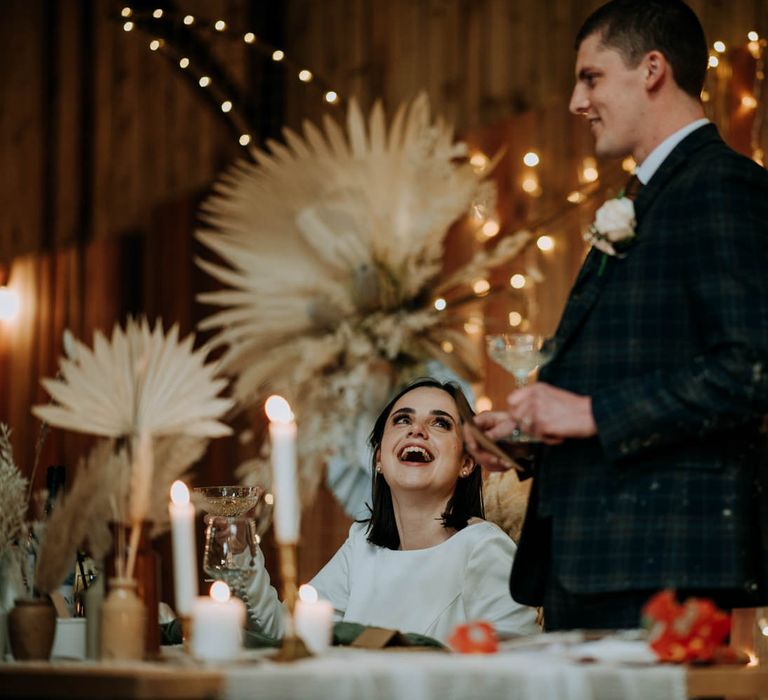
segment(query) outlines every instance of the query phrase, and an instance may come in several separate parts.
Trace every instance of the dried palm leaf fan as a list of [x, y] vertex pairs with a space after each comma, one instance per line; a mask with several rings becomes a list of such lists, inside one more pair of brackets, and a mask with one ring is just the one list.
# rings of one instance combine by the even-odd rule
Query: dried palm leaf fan
[[[211, 346], [223, 348], [222, 367], [234, 380], [234, 395], [243, 407], [257, 406], [269, 392], [287, 396], [300, 421], [299, 449], [303, 501], [309, 501], [322, 475], [328, 457], [347, 450], [356, 459], [360, 417], [368, 428], [394, 385], [411, 376], [423, 362], [434, 358], [463, 378], [476, 379], [482, 367], [474, 344], [464, 334], [460, 315], [435, 310], [434, 298], [461, 286], [517, 254], [530, 235], [523, 232], [505, 239], [490, 253], [483, 251], [446, 281], [441, 279], [444, 239], [451, 225], [468, 212], [475, 201], [494, 198], [493, 186], [468, 164], [466, 145], [454, 141], [453, 130], [440, 119], [431, 120], [427, 97], [421, 96], [409, 104], [402, 104], [387, 127], [383, 107], [377, 103], [366, 120], [355, 102], [351, 101], [345, 130], [327, 116], [321, 129], [306, 121], [302, 135], [284, 129], [285, 144], [269, 141], [267, 150], [253, 149], [254, 162], [239, 162], [224, 175], [201, 210], [205, 228], [196, 235], [218, 260], [198, 260], [198, 264], [226, 288], [200, 295], [200, 300], [220, 308], [200, 324], [201, 329], [217, 331]], [[269, 483], [270, 476], [265, 454], [239, 467], [246, 480]]]

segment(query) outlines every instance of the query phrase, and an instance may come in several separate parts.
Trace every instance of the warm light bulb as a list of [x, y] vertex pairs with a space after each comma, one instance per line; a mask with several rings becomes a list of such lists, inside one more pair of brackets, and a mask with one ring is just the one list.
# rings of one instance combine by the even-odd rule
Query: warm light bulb
[[481, 229], [483, 235], [488, 238], [492, 238], [498, 234], [500, 230], [499, 222], [493, 219], [490, 219], [484, 223]]
[[186, 57], [182, 57], [179, 61], [179, 66], [183, 69], [185, 69], [189, 66], [190, 62], [188, 58]]
[[487, 156], [483, 153], [479, 152], [474, 152], [471, 156], [469, 161], [471, 166], [477, 171], [483, 171], [487, 166], [489, 161]]
[[218, 580], [211, 585], [209, 595], [215, 601], [219, 603], [225, 603], [229, 601], [231, 597], [231, 593], [230, 588], [226, 582]]
[[153, 18], [158, 19], [162, 18], [164, 14], [163, 9], [159, 8], [155, 9], [152, 13]]
[[441, 349], [447, 354], [449, 354], [453, 352], [454, 348], [453, 343], [447, 340], [443, 340], [441, 344]]
[[194, 24], [195, 20], [194, 16], [190, 15], [186, 15], [183, 19], [183, 23], [188, 26]]
[[133, 30], [134, 26], [134, 24], [132, 21], [128, 21], [123, 24], [123, 28], [125, 32], [129, 32]]
[[629, 173], [633, 173], [637, 166], [635, 159], [631, 156], [628, 156], [622, 160], [622, 168], [625, 172]]
[[492, 400], [487, 396], [480, 396], [476, 402], [476, 406], [477, 412], [489, 411], [492, 410], [493, 406]]
[[758, 105], [757, 99], [751, 95], [744, 95], [741, 100], [741, 106], [746, 109], [755, 109]]
[[265, 411], [270, 421], [280, 423], [289, 423], [295, 418], [286, 399], [278, 395], [272, 395], [265, 401]]
[[248, 134], [242, 134], [239, 138], [239, 144], [242, 146], [246, 146], [250, 144], [251, 140], [251, 136]]
[[471, 335], [479, 335], [482, 331], [482, 321], [477, 318], [470, 318], [464, 325], [465, 332]]
[[226, 22], [222, 20], [217, 20], [214, 25], [215, 30], [220, 32], [224, 31], [227, 27]]
[[757, 32], [755, 31], [750, 31], [747, 36], [748, 36], [749, 41], [753, 42], [757, 42], [759, 40], [759, 36]]
[[244, 39], [245, 43], [251, 44], [255, 43], [256, 39], [256, 37], [254, 33], [253, 32], [249, 32], [244, 35]]
[[336, 92], [334, 91], [329, 91], [327, 92], [326, 92], [324, 97], [325, 101], [331, 104], [335, 104], [338, 100], [338, 96]]
[[312, 604], [316, 603], [319, 597], [317, 592], [315, 588], [308, 584], [302, 584], [298, 590], [298, 595], [300, 600], [305, 603]]
[[198, 82], [200, 87], [204, 88], [209, 86], [212, 82], [210, 77], [208, 76], [201, 76]]
[[523, 158], [523, 162], [524, 162], [526, 166], [533, 167], [537, 166], [540, 162], [540, 159], [537, 153], [533, 151], [530, 151], [525, 154]]
[[702, 90], [700, 94], [701, 101], [705, 103], [710, 101], [710, 93], [706, 90]]
[[713, 47], [716, 52], [721, 53], [725, 52], [726, 50], [726, 46], [724, 42], [718, 40], [713, 43]]
[[122, 7], [121, 14], [121, 16], [125, 18], [132, 16], [133, 12], [131, 7]]
[[538, 178], [534, 175], [528, 175], [523, 178], [522, 184], [522, 188], [526, 193], [531, 194], [536, 193], [539, 187]]
[[274, 505], [274, 497], [272, 493], [266, 493], [264, 497], [264, 501], [266, 505]]
[[586, 199], [586, 195], [578, 191], [573, 191], [567, 195], [567, 201], [573, 204], [577, 204], [581, 203]]
[[510, 284], [513, 288], [518, 289], [522, 289], [526, 283], [526, 279], [524, 275], [518, 273], [513, 275], [510, 279]]
[[447, 306], [447, 301], [443, 298], [439, 298], [434, 301], [434, 308], [439, 311], [443, 311]]
[[0, 321], [11, 321], [15, 319], [18, 314], [20, 307], [20, 300], [17, 292], [5, 286], [0, 286]]
[[536, 244], [539, 249], [544, 252], [552, 251], [554, 249], [555, 245], [553, 238], [547, 235], [542, 235], [537, 239]]
[[160, 40], [156, 39], [150, 42], [149, 47], [151, 51], [156, 51], [162, 46], [162, 42]]
[[709, 58], [708, 64], [710, 68], [716, 68], [719, 64], [719, 60], [717, 56], [711, 55]]
[[508, 320], [510, 326], [515, 327], [519, 326], [522, 322], [522, 316], [518, 311], [514, 311], [509, 313]]
[[490, 290], [491, 286], [487, 279], [478, 279], [473, 283], [472, 287], [475, 294], [481, 296], [487, 294]]
[[312, 72], [307, 69], [304, 69], [299, 72], [298, 77], [300, 81], [305, 82], [310, 82], [313, 78]]
[[281, 50], [275, 50], [272, 54], [272, 59], [276, 62], [282, 61], [284, 59], [285, 55], [283, 51]]
[[583, 159], [581, 177], [583, 182], [590, 183], [597, 181], [599, 178], [599, 174], [596, 161], [593, 157]]
[[231, 101], [227, 100], [221, 104], [221, 108], [222, 112], [227, 113], [231, 111], [233, 106]]
[[170, 492], [171, 501], [177, 505], [187, 505], [190, 501], [190, 495], [188, 487], [180, 480], [177, 480], [173, 482]]

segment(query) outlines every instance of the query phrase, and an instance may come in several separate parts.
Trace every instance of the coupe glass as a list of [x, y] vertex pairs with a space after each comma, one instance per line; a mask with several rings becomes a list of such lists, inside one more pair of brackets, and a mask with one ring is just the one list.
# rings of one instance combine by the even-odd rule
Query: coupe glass
[[[521, 388], [527, 385], [530, 375], [550, 359], [554, 350], [554, 342], [539, 335], [518, 333], [501, 334], [491, 335], [486, 336], [488, 356], [514, 377], [516, 387]], [[534, 442], [535, 440], [516, 427], [507, 440], [513, 442]]]
[[202, 510], [211, 515], [230, 517], [239, 517], [245, 515], [262, 501], [266, 493], [262, 486], [225, 485], [220, 486], [195, 487], [192, 493], [196, 495], [196, 502]]
[[248, 517], [230, 517], [214, 515], [205, 515], [206, 531], [203, 564], [204, 572], [213, 579], [225, 581], [235, 594], [242, 595], [257, 572], [257, 557], [259, 537], [257, 533], [255, 520]]

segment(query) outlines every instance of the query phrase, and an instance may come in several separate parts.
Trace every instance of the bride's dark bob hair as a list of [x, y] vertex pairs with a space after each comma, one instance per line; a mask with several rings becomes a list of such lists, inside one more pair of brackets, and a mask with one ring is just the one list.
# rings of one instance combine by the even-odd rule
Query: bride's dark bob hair
[[[386, 425], [394, 406], [401, 397], [416, 389], [423, 388], [432, 388], [444, 391], [453, 399], [457, 406], [460, 420], [465, 413], [473, 414], [467, 400], [460, 387], [452, 382], [443, 382], [430, 378], [423, 378], [414, 381], [403, 388], [391, 399], [376, 420], [369, 439], [369, 445], [372, 451], [372, 500], [371, 515], [368, 521], [368, 541], [372, 544], [394, 550], [399, 549], [400, 539], [396, 524], [390, 488], [382, 474], [376, 471], [377, 455], [380, 449]], [[484, 512], [482, 496], [482, 476], [480, 466], [474, 463], [472, 471], [467, 477], [458, 478], [453, 494], [441, 516], [444, 528], [463, 529], [472, 517], [484, 518]], [[463, 401], [464, 411], [461, 410]]]

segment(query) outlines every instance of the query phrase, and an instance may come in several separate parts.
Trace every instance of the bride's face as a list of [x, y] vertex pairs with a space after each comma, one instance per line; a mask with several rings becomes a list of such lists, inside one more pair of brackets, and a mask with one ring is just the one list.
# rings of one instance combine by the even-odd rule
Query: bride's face
[[472, 462], [464, 450], [458, 411], [453, 398], [443, 390], [431, 387], [419, 387], [403, 395], [394, 405], [385, 425], [379, 455], [382, 473], [394, 495], [399, 491], [420, 492], [434, 496], [450, 498], [462, 470], [471, 468]]

